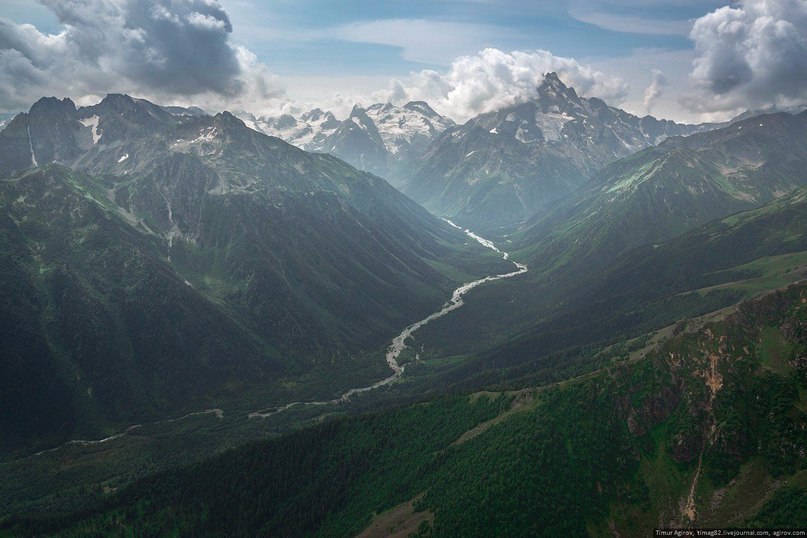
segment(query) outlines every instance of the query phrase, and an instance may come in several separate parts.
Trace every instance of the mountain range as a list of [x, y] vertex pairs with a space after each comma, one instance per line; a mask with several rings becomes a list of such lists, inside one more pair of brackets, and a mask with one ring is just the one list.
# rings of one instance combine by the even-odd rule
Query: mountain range
[[[13, 444], [34, 434], [92, 434], [105, 424], [127, 423], [209, 405], [218, 398], [257, 391], [275, 398], [283, 393], [275, 383], [316, 370], [336, 370], [329, 376], [318, 375], [304, 390], [337, 391], [350, 381], [339, 377], [358, 370], [350, 380], [375, 377], [386, 368], [379, 355], [399, 329], [433, 311], [462, 279], [508, 265], [392, 188], [383, 179], [358, 171], [332, 156], [307, 152], [252, 130], [231, 114], [174, 113], [144, 100], [112, 94], [95, 106], [77, 109], [70, 100], [43, 99], [15, 118], [0, 135], [0, 197], [3, 201], [3, 318], [8, 331], [1, 376], [8, 385], [0, 394], [14, 411], [3, 416], [3, 440]], [[26, 360], [25, 349], [36, 349], [36, 360]], [[49, 417], [45, 410], [55, 404], [59, 412]]]
[[606, 165], [646, 148], [658, 145], [669, 137], [682, 136], [724, 127], [751, 117], [779, 112], [798, 114], [804, 107], [747, 111], [728, 122], [687, 125], [648, 116], [639, 117], [607, 104], [597, 98], [583, 98], [563, 83], [556, 73], [548, 73], [538, 88], [534, 99], [475, 117], [461, 126], [437, 113], [425, 102], [410, 102], [400, 107], [387, 103], [378, 103], [365, 108], [356, 104], [346, 121], [337, 120], [333, 114], [316, 109], [296, 119], [290, 115], [257, 118], [245, 115], [250, 126], [310, 151], [330, 153], [359, 168], [385, 177], [396, 187], [434, 213], [477, 230], [495, 234], [499, 228], [512, 226], [537, 216], [586, 184]]
[[301, 115], [299, 120], [288, 114], [275, 117], [260, 117], [244, 114], [249, 126], [264, 133], [281, 138], [305, 150], [331, 153], [358, 168], [388, 178], [394, 178], [406, 175], [427, 150], [436, 137], [449, 127], [454, 125], [453, 121], [435, 112], [426, 102], [413, 101], [397, 107], [389, 103], [377, 103], [366, 108], [356, 105], [345, 120], [337, 120], [331, 113], [316, 109]]
[[662, 242], [713, 220], [766, 204], [806, 184], [807, 180], [800, 172], [807, 163], [807, 149], [802, 142], [807, 136], [807, 111], [794, 116], [786, 113], [758, 116], [733, 123], [727, 127], [686, 137], [673, 137], [605, 167], [587, 184], [552, 212], [534, 218], [523, 225], [516, 235], [520, 244], [534, 251], [533, 258], [560, 260], [559, 252], [581, 265], [606, 264], [612, 256], [637, 246]]
[[383, 176], [403, 192], [436, 214], [471, 228], [484, 231], [518, 223], [544, 210], [553, 202], [573, 192], [606, 164], [660, 142], [669, 136], [684, 135], [709, 129], [712, 125], [684, 125], [647, 116], [640, 118], [593, 98], [581, 98], [554, 73], [548, 73], [538, 88], [534, 99], [517, 105], [477, 116], [461, 126], [438, 114], [424, 102], [410, 102], [399, 108], [388, 103], [362, 108], [357, 105], [346, 120], [340, 122], [331, 114], [317, 109], [304, 115], [298, 120], [288, 115], [272, 118], [250, 119], [255, 127], [308, 150], [332, 153], [357, 167]]
[[[554, 74], [547, 74], [532, 100], [455, 124], [421, 102], [356, 106], [345, 121], [317, 109], [303, 115], [259, 118], [160, 105], [123, 95], [110, 95], [92, 107], [77, 107], [68, 99], [43, 98], [0, 130], [0, 410], [0, 533], [29, 535], [129, 533], [319, 535], [642, 535], [659, 526], [800, 526], [806, 514], [807, 339], [807, 112], [755, 114], [724, 124], [687, 125], [628, 114], [595, 98], [582, 98]], [[391, 378], [383, 355], [393, 340], [405, 369]]]
[[400, 189], [433, 212], [475, 229], [486, 230], [516, 224], [546, 209], [554, 202], [573, 192], [605, 165], [672, 136], [690, 134], [708, 128], [703, 126], [682, 125], [648, 116], [641, 118], [607, 105], [597, 98], [581, 98], [553, 73], [548, 73], [539, 87], [533, 100], [479, 116], [444, 132], [410, 175], [400, 182]]

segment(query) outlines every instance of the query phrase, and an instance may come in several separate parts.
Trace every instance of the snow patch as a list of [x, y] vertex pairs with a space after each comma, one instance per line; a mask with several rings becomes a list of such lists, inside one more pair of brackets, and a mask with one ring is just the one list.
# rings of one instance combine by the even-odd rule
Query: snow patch
[[88, 118], [84, 118], [79, 121], [86, 127], [90, 127], [94, 145], [98, 143], [101, 137], [101, 133], [98, 132], [99, 116], [95, 115]]
[[178, 139], [170, 145], [171, 149], [187, 150], [192, 146], [204, 143], [211, 143], [215, 141], [218, 133], [217, 128], [218, 127], [212, 126], [200, 129], [198, 136], [192, 140]]
[[192, 144], [200, 142], [205, 142], [205, 141], [209, 142], [214, 140], [217, 133], [216, 127], [210, 127], [200, 131], [200, 135], [195, 139], [190, 141], [189, 144]]
[[561, 132], [565, 124], [574, 119], [574, 118], [564, 113], [558, 113], [552, 112], [544, 114], [539, 112], [535, 117], [535, 123], [540, 128], [544, 135], [544, 139], [547, 141], [556, 141], [561, 140]]
[[32, 166], [37, 167], [38, 167], [38, 164], [36, 160], [34, 151], [32, 143], [32, 140], [30, 132], [30, 123], [27, 127], [27, 132], [29, 140], [29, 147], [30, 149]]
[[613, 129], [611, 129], [612, 134], [621, 142], [626, 149], [633, 151], [637, 149], [632, 145], [628, 143]]

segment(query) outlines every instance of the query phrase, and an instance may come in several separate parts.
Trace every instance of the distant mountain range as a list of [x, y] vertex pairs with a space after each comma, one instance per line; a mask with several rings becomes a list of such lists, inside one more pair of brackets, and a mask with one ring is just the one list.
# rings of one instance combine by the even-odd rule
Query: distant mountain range
[[248, 125], [264, 133], [281, 138], [297, 146], [310, 151], [331, 153], [358, 168], [389, 178], [407, 174], [439, 134], [455, 123], [451, 120], [438, 114], [426, 102], [414, 101], [399, 107], [389, 103], [372, 105], [366, 108], [356, 105], [347, 119], [339, 121], [331, 113], [316, 109], [301, 115], [299, 120], [290, 115], [257, 118], [247, 114], [243, 115]]
[[314, 109], [297, 119], [290, 115], [256, 118], [247, 114], [243, 115], [247, 124], [258, 130], [283, 139], [306, 150], [330, 153], [359, 168], [387, 178], [393, 185], [434, 213], [474, 229], [491, 233], [502, 227], [509, 227], [541, 214], [558, 200], [578, 190], [606, 165], [675, 136], [684, 136], [723, 127], [765, 113], [784, 112], [799, 113], [804, 107], [747, 111], [729, 122], [689, 125], [647, 116], [641, 118], [606, 104], [598, 98], [581, 98], [554, 73], [547, 73], [533, 100], [475, 117], [461, 126], [438, 114], [426, 102], [410, 102], [401, 107], [379, 103], [366, 108], [356, 105], [347, 120], [339, 121], [330, 112]]
[[691, 134], [708, 128], [704, 126], [682, 125], [648, 116], [641, 118], [607, 105], [597, 98], [582, 98], [571, 88], [564, 85], [554, 73], [549, 73], [539, 87], [534, 100], [476, 117], [465, 124], [447, 130], [438, 138], [413, 171], [400, 185], [401, 190], [435, 213], [476, 229], [487, 230], [517, 223], [547, 209], [551, 204], [578, 189], [602, 167], [672, 136]]
[[487, 230], [518, 223], [546, 209], [552, 202], [575, 191], [603, 166], [670, 137], [707, 130], [711, 125], [683, 125], [649, 116], [640, 118], [608, 105], [596, 98], [582, 98], [571, 88], [564, 85], [555, 73], [548, 73], [538, 89], [535, 100], [475, 117], [461, 126], [438, 114], [424, 102], [411, 102], [399, 108], [390, 104], [375, 104], [365, 109], [357, 105], [346, 120], [340, 122], [332, 114], [316, 109], [296, 119], [288, 115], [271, 118], [246, 118], [255, 128], [308, 150], [332, 153], [359, 168], [388, 178], [392, 184], [434, 213], [477, 230]]
[[686, 137], [675, 137], [612, 164], [596, 174], [589, 184], [564, 201], [553, 210], [525, 224], [517, 235], [533, 259], [553, 260], [557, 264], [560, 254], [580, 265], [592, 267], [607, 264], [615, 255], [638, 246], [662, 242], [712, 221], [740, 211], [756, 208], [807, 184], [807, 177], [802, 172], [807, 166], [807, 111], [795, 116], [785, 113], [757, 116], [734, 123], [727, 127]]

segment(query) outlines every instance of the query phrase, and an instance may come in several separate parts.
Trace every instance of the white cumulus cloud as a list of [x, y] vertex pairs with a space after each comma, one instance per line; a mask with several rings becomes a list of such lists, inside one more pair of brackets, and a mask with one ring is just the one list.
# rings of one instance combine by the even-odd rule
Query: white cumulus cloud
[[645, 89], [643, 101], [643, 107], [646, 114], [651, 114], [653, 107], [660, 98], [661, 98], [664, 86], [668, 84], [667, 80], [663, 72], [657, 69], [653, 69], [651, 72], [652, 75], [651, 84]]
[[606, 74], [579, 63], [575, 59], [556, 56], [546, 50], [506, 52], [489, 47], [476, 55], [460, 57], [454, 60], [446, 72], [442, 73], [432, 70], [425, 70], [411, 74], [407, 79], [394, 81], [386, 98], [393, 101], [416, 100], [427, 100], [437, 111], [458, 121], [465, 121], [479, 114], [524, 102], [536, 97], [537, 91], [546, 73], [556, 72], [567, 85], [573, 86], [579, 95], [600, 97], [612, 104], [620, 104], [628, 93], [628, 86], [621, 78]]
[[690, 33], [697, 54], [690, 77], [696, 92], [681, 101], [691, 110], [701, 112], [734, 111], [771, 105], [791, 105], [807, 101], [807, 0], [740, 0], [733, 7], [724, 6], [696, 20]]

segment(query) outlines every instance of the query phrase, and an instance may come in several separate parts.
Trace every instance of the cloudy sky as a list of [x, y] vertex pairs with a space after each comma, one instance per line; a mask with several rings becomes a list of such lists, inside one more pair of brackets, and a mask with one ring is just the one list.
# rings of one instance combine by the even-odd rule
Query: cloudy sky
[[545, 72], [554, 71], [585, 96], [598, 96], [631, 112], [686, 121], [721, 119], [750, 108], [807, 103], [807, 0], [737, 0], [730, 3], [705, 0], [197, 0], [2, 0], [0, 7], [0, 111], [24, 110], [41, 95], [69, 96], [81, 104], [95, 102], [109, 92], [125, 92], [167, 104], [197, 104], [213, 110], [230, 109], [259, 113], [296, 112], [316, 105], [344, 115], [355, 102], [427, 100], [439, 111], [463, 122], [473, 115], [530, 98]]

